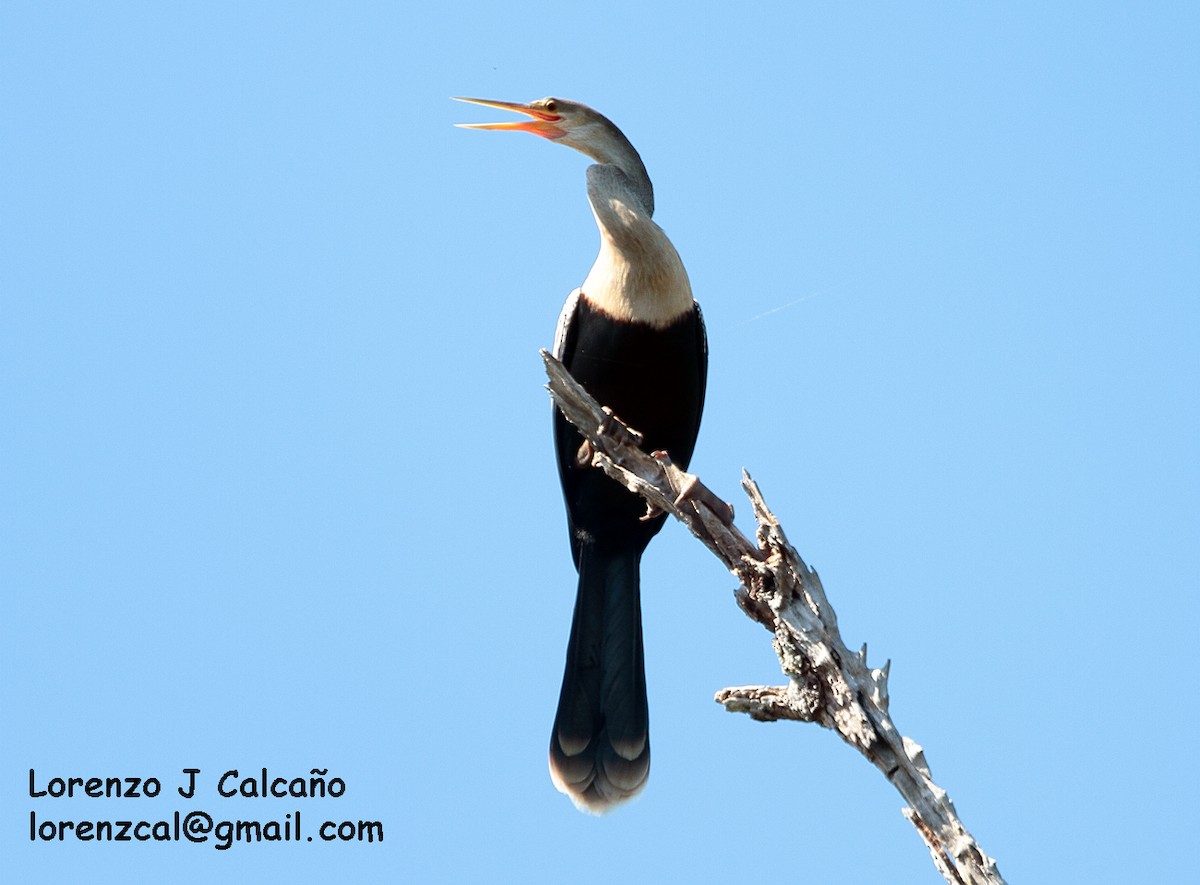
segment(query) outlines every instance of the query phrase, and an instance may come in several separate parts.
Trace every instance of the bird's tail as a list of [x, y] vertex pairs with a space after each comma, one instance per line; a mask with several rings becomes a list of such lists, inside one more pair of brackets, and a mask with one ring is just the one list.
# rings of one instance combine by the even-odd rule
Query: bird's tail
[[583, 811], [600, 814], [639, 793], [649, 775], [648, 708], [644, 668], [639, 583], [640, 550], [616, 552], [585, 545], [580, 553], [578, 589], [562, 687], [550, 744], [549, 765], [552, 782]]

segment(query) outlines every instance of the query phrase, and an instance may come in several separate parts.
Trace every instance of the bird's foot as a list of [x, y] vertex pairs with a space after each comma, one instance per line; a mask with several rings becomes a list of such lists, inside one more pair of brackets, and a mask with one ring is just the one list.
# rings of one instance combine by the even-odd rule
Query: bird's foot
[[732, 526], [734, 521], [734, 510], [731, 504], [723, 500], [702, 483], [697, 476], [685, 473], [686, 479], [681, 487], [675, 502], [676, 506], [680, 506], [684, 501], [691, 501], [695, 503], [703, 503], [717, 518], [724, 526]]
[[[676, 474], [683, 480], [676, 486], [671, 482], [677, 494], [673, 504], [677, 508], [690, 501], [696, 504], [704, 504], [725, 526], [733, 526], [734, 514], [732, 505], [724, 501], [704, 485], [697, 476], [681, 470]], [[662, 463], [668, 477], [673, 476], [668, 468], [674, 466], [667, 452], [662, 450], [651, 452], [651, 456]], [[660, 509], [648, 505], [648, 513], [643, 519], [648, 519], [661, 513]]]
[[[664, 514], [664, 510], [647, 501], [647, 508], [646, 513], [639, 519], [644, 522], [652, 520]], [[651, 453], [651, 457], [663, 463], [664, 470], [672, 465], [669, 455], [665, 450], [656, 450]], [[669, 471], [666, 471], [669, 477]]]
[[597, 430], [599, 435], [611, 438], [615, 441], [628, 443], [636, 447], [641, 445], [643, 438], [641, 433], [625, 425], [612, 411], [608, 406], [602, 407], [605, 416]]
[[663, 510], [648, 502], [646, 504], [646, 513], [639, 517], [639, 520], [643, 522], [647, 522], [657, 518], [665, 513]]

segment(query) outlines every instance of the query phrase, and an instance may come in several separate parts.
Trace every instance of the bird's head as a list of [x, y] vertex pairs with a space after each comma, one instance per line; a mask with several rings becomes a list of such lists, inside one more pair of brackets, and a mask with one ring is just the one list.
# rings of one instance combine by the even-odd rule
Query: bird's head
[[512, 111], [525, 115], [531, 119], [502, 122], [455, 124], [462, 128], [528, 132], [577, 150], [602, 162], [611, 162], [615, 152], [627, 146], [628, 142], [613, 123], [597, 111], [583, 104], [559, 98], [549, 97], [526, 103], [468, 98], [456, 98], [455, 100]]
[[548, 97], [527, 103], [461, 98], [455, 100], [517, 112], [530, 118], [525, 120], [490, 123], [456, 124], [463, 128], [529, 132], [576, 150], [594, 159], [597, 163], [614, 165], [624, 173], [634, 194], [649, 215], [653, 215], [654, 205], [653, 188], [641, 158], [623, 133], [606, 117], [584, 104], [558, 98]]

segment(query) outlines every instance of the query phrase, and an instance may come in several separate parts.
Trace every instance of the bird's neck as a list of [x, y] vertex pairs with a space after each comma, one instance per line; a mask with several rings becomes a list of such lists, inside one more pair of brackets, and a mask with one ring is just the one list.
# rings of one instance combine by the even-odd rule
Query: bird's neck
[[[576, 141], [574, 135], [569, 135], [564, 142], [590, 157], [600, 165], [616, 167], [624, 174], [626, 188], [634, 200], [644, 208], [647, 215], [652, 216], [654, 212], [654, 200], [653, 187], [642, 159], [626, 136], [615, 125], [603, 118], [603, 125], [589, 127], [586, 133]], [[591, 183], [589, 178], [589, 195], [591, 190]]]
[[[660, 328], [665, 327], [693, 309], [693, 301], [689, 280], [678, 253], [662, 229], [650, 219], [651, 210], [643, 200], [641, 183], [616, 164], [600, 164], [587, 168], [589, 200], [600, 231], [600, 252], [581, 289], [584, 297], [596, 308], [618, 320], [642, 323]], [[647, 188], [650, 182], [642, 166], [641, 174]]]

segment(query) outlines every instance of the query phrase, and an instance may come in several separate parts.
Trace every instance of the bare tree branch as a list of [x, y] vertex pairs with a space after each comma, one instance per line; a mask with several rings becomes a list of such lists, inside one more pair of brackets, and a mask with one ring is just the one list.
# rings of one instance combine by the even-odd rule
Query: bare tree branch
[[733, 509], [692, 476], [673, 465], [663, 452], [648, 455], [638, 447], [641, 437], [596, 402], [548, 352], [542, 351], [554, 403], [590, 443], [593, 465], [646, 499], [651, 509], [668, 512], [684, 523], [738, 578], [737, 602], [747, 615], [771, 631], [787, 685], [725, 688], [715, 698], [731, 712], [744, 712], [760, 722], [787, 719], [815, 722], [836, 732], [882, 771], [910, 806], [903, 811], [927, 845], [938, 871], [953, 885], [1004, 885], [994, 860], [986, 855], [963, 825], [946, 791], [933, 782], [920, 745], [900, 734], [889, 717], [888, 668], [869, 668], [865, 648], [852, 653], [841, 640], [835, 615], [816, 572], [807, 566], [789, 542], [753, 480], [743, 471], [742, 483], [757, 521], [754, 544], [733, 525]]

